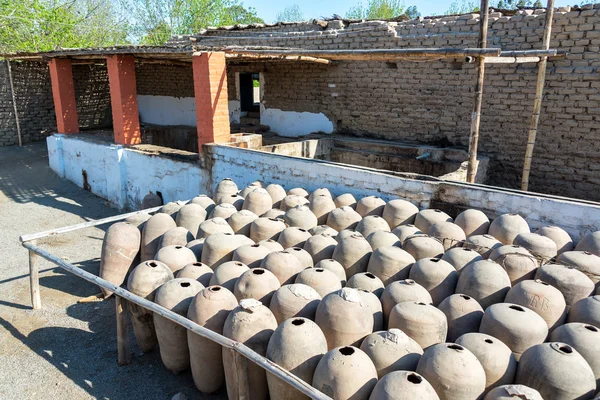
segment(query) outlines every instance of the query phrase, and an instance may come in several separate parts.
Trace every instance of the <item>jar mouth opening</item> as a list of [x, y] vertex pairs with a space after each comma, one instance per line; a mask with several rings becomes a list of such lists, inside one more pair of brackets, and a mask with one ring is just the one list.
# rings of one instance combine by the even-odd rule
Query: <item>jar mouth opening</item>
[[299, 326], [304, 324], [305, 322], [305, 320], [301, 319], [294, 319], [293, 321], [292, 319], [292, 324], [296, 326]]
[[253, 274], [257, 275], [261, 275], [265, 273], [265, 270], [264, 269], [260, 269], [256, 268], [258, 269], [253, 269]]
[[339, 349], [339, 351], [342, 355], [347, 356], [349, 356], [355, 353], [355, 349], [351, 347], [347, 346]]
[[407, 380], [411, 383], [415, 384], [419, 384], [422, 383], [423, 379], [423, 378], [415, 373], [411, 373], [407, 375]]

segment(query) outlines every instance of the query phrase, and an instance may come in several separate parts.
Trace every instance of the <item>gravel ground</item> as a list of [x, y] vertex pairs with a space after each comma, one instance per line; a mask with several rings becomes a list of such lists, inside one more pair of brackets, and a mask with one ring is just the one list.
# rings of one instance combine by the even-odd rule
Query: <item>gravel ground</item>
[[[29, 292], [27, 251], [19, 245], [18, 236], [119, 214], [109, 203], [65, 180], [59, 178], [49, 169], [45, 141], [29, 145], [0, 148], [0, 253], [3, 259], [0, 263], [0, 398], [4, 400], [48, 398], [65, 399], [170, 399], [180, 392], [191, 398], [226, 398], [224, 391], [212, 396], [202, 396], [195, 388], [189, 372], [175, 375], [164, 368], [157, 350], [145, 355], [132, 343], [133, 358], [132, 365], [117, 367], [116, 330], [114, 315], [114, 299], [91, 303], [76, 303], [80, 299], [99, 293], [98, 287], [76, 277], [44, 260], [40, 260], [40, 277], [42, 310], [31, 310]], [[100, 251], [104, 230], [91, 228], [37, 242], [43, 247], [58, 256], [93, 273], [98, 273]]]

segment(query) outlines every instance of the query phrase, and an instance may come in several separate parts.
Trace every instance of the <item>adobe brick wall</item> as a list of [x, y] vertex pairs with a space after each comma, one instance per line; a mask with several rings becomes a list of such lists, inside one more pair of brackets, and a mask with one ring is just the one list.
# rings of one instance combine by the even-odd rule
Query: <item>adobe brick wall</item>
[[165, 96], [180, 97], [194, 97], [194, 91], [193, 72], [191, 62], [188, 66], [176, 65], [152, 64], [144, 63], [136, 63], [136, 77], [137, 95], [144, 95]]
[[[56, 122], [50, 77], [47, 64], [38, 62], [11, 62], [11, 66], [23, 143], [41, 140], [56, 131]], [[80, 128], [97, 128], [110, 127], [112, 123], [110, 100], [108, 89], [108, 78], [105, 65], [73, 65], [73, 74], [78, 115]], [[6, 62], [0, 60], [0, 146], [18, 145], [18, 139]]]
[[[335, 63], [329, 66], [304, 63], [271, 63], [229, 67], [229, 97], [234, 97], [232, 73], [237, 69], [264, 71], [264, 107], [298, 111], [323, 112], [335, 124], [337, 131], [355, 135], [436, 144], [467, 146], [474, 77], [473, 64], [454, 64], [450, 61], [422, 62], [400, 61], [396, 63], [354, 61]], [[600, 201], [600, 4], [584, 6], [574, 11], [564, 8], [556, 10], [551, 47], [570, 52], [567, 58], [549, 61], [545, 95], [530, 180], [530, 190]], [[399, 22], [372, 22], [344, 25], [334, 20], [327, 29], [315, 24], [308, 32], [305, 25], [296, 32], [272, 28], [235, 31], [217, 30], [194, 36], [199, 45], [277, 46], [328, 49], [420, 47], [476, 47], [479, 18], [478, 14]], [[487, 65], [479, 150], [491, 158], [489, 184], [519, 188], [535, 88], [537, 66], [533, 64], [513, 65]], [[540, 49], [545, 10], [535, 10], [508, 17], [494, 12], [490, 17], [489, 45], [509, 50]]]

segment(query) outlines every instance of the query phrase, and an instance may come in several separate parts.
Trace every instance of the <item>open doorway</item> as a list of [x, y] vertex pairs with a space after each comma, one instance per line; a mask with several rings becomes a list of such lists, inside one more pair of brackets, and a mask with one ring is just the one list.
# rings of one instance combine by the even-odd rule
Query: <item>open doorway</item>
[[240, 102], [241, 120], [242, 124], [255, 125], [260, 125], [260, 73], [239, 73], [240, 91]]

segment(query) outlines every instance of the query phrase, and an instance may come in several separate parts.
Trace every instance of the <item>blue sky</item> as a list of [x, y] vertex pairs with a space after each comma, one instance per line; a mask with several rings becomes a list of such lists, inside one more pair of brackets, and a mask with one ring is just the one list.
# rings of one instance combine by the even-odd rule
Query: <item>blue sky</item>
[[[281, 11], [288, 5], [298, 4], [302, 10], [306, 19], [324, 16], [330, 16], [335, 13], [343, 16], [349, 8], [357, 4], [360, 0], [280, 0], [276, 1], [270, 0], [245, 0], [243, 4], [256, 8], [258, 15], [267, 22], [274, 22], [277, 13]], [[406, 6], [416, 5], [422, 16], [433, 15], [441, 15], [448, 9], [453, 0], [418, 0], [416, 1], [406, 1]], [[576, 3], [576, 1], [571, 1], [557, 0], [557, 6]], [[480, 2], [478, 0], [474, 0], [475, 4]], [[546, 0], [541, 0], [544, 4]]]

